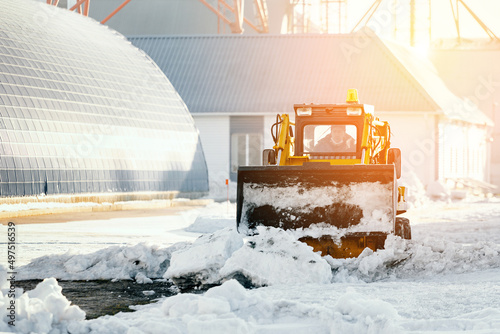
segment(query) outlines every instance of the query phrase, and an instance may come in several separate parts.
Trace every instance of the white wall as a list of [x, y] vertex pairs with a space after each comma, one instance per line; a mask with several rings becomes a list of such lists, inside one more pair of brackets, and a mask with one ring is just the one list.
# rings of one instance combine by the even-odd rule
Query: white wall
[[487, 162], [488, 156], [487, 131], [485, 127], [475, 126], [471, 125], [467, 126], [450, 122], [442, 122], [439, 127], [440, 129], [440, 139], [440, 166], [439, 173], [440, 179], [470, 178], [476, 180], [486, 182], [488, 177]]
[[230, 131], [230, 120], [229, 116], [220, 116], [192, 114], [195, 124], [199, 131], [205, 157], [209, 173], [210, 193], [216, 197], [226, 198], [226, 189], [225, 180], [229, 178]]
[[376, 111], [375, 115], [383, 121], [388, 121], [391, 128], [391, 147], [396, 147], [401, 149], [402, 157], [402, 176], [408, 173], [415, 173], [424, 185], [427, 186], [437, 178], [436, 171], [437, 164], [436, 143], [437, 137], [435, 133], [435, 117], [424, 113], [403, 115], [405, 114], [387, 112], [385, 113]]
[[467, 97], [494, 121], [495, 125], [490, 136], [493, 141], [489, 144], [491, 148], [487, 149], [488, 158], [490, 165], [486, 167], [489, 172], [485, 181], [490, 182], [498, 187], [496, 192], [500, 193], [500, 60], [500, 47], [491, 43], [482, 45], [476, 41], [478, 44], [466, 49], [435, 49], [431, 51], [430, 56], [431, 61], [435, 64], [440, 76], [452, 92], [461, 97]]

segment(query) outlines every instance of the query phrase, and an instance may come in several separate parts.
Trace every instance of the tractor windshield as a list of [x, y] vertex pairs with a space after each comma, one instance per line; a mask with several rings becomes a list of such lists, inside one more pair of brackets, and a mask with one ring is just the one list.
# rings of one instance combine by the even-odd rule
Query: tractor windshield
[[304, 126], [304, 153], [317, 152], [348, 153], [356, 152], [357, 128], [355, 125], [349, 124], [333, 124], [329, 125], [321, 124], [309, 124]]

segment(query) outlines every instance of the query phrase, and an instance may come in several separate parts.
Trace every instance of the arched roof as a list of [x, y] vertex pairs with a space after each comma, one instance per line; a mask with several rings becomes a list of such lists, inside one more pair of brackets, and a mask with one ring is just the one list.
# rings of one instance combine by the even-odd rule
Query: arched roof
[[61, 193], [111, 191], [208, 191], [208, 179], [206, 165], [197, 130], [186, 106], [165, 75], [147, 55], [129, 43], [123, 36], [90, 18], [40, 2], [28, 0], [0, 1], [0, 195], [26, 195], [44, 193]]

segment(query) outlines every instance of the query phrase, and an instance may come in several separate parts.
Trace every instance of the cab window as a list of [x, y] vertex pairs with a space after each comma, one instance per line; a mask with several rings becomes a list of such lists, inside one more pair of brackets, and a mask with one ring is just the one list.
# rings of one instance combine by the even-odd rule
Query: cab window
[[304, 140], [303, 145], [305, 153], [318, 152], [328, 152], [349, 153], [356, 152], [357, 136], [357, 126], [350, 124], [333, 124], [329, 125], [321, 124], [309, 124], [304, 126]]

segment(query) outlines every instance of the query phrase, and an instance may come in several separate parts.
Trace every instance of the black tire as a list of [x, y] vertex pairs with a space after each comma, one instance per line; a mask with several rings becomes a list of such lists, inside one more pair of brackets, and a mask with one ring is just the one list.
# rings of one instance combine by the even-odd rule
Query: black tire
[[266, 149], [264, 150], [263, 151], [263, 164], [266, 165], [275, 165], [276, 163], [276, 154], [274, 150], [272, 149]]
[[396, 217], [396, 221], [395, 234], [396, 235], [404, 239], [411, 240], [411, 228], [409, 219], [402, 217]]

